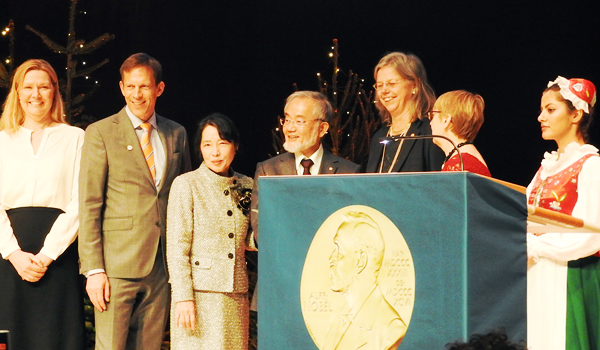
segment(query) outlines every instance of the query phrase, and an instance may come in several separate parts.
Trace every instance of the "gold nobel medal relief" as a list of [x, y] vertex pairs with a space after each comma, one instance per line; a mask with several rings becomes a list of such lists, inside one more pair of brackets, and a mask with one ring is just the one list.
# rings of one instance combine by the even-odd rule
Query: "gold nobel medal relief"
[[411, 319], [415, 296], [415, 271], [410, 250], [400, 231], [388, 217], [373, 208], [360, 205], [352, 205], [338, 210], [327, 218], [316, 233], [307, 254], [301, 279], [300, 292], [302, 314], [308, 331], [317, 347], [322, 350], [347, 349], [363, 346], [367, 349], [396, 349], [402, 341]]

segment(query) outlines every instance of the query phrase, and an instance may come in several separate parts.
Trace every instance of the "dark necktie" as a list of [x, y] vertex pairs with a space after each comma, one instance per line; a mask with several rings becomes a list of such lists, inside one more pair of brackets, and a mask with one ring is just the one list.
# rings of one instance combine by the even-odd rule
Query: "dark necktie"
[[311, 166], [314, 164], [312, 160], [310, 159], [304, 159], [300, 162], [304, 169], [302, 176], [303, 175], [311, 175], [310, 170]]

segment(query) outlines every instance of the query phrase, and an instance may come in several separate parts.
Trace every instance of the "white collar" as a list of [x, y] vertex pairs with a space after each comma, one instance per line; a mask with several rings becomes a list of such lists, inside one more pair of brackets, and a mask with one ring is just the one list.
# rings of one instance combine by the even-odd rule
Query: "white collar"
[[[134, 129], [135, 129], [139, 128], [142, 123], [144, 122], [132, 113], [128, 106], [127, 105], [125, 109], [127, 114], [133, 125]], [[155, 130], [158, 130], [158, 127], [156, 118], [156, 114], [154, 111], [152, 115], [146, 122], [150, 123]]]
[[558, 151], [548, 152], [544, 153], [544, 158], [541, 163], [542, 169], [541, 174], [542, 180], [549, 176], [563, 170], [567, 167], [587, 154], [598, 154], [598, 149], [592, 145], [586, 144], [581, 145], [576, 142], [572, 142], [566, 146], [563, 153], [559, 153]]
[[320, 166], [320, 161], [322, 158], [324, 152], [323, 149], [322, 143], [321, 143], [318, 149], [309, 157], [304, 156], [301, 152], [298, 152], [294, 153], [295, 157], [295, 164], [297, 169], [301, 168], [300, 162], [304, 159], [311, 159], [316, 166], [318, 162]]

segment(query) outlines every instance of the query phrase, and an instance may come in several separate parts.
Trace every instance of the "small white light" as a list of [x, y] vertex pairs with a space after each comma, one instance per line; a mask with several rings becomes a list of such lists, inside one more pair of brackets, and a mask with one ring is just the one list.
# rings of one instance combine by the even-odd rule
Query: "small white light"
[[84, 45], [82, 44], [80, 44], [80, 48], [83, 48]]

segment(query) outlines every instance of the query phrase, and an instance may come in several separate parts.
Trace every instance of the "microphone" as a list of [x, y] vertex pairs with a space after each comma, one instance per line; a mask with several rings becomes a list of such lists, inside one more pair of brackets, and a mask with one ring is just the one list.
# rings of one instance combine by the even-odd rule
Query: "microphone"
[[459, 149], [452, 140], [445, 136], [441, 135], [419, 135], [403, 136], [397, 135], [399, 136], [390, 136], [381, 138], [379, 142], [380, 143], [385, 145], [392, 141], [405, 140], [411, 140], [428, 139], [441, 138], [449, 142], [453, 147], [454, 151], [456, 151], [459, 157], [460, 163], [460, 167], [461, 171], [464, 171], [464, 165], [462, 155]]

